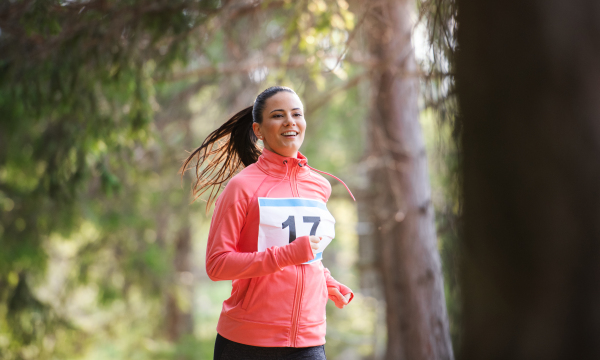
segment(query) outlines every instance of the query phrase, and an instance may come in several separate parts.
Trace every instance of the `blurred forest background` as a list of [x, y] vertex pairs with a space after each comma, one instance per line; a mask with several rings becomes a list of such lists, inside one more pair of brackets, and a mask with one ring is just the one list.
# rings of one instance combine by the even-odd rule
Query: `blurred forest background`
[[[459, 220], [461, 216], [458, 144], [453, 66], [456, 9], [453, 0], [386, 1], [353, 0], [168, 0], [90, 1], [18, 0], [0, 2], [0, 357], [5, 360], [30, 359], [211, 359], [221, 303], [229, 294], [230, 282], [210, 282], [204, 271], [204, 255], [211, 214], [200, 200], [190, 205], [190, 171], [181, 179], [177, 172], [185, 156], [233, 113], [249, 105], [264, 88], [277, 84], [295, 88], [306, 108], [307, 132], [302, 151], [314, 167], [341, 177], [358, 196], [355, 204], [336, 181], [328, 206], [337, 220], [336, 237], [323, 261], [333, 275], [356, 291], [353, 303], [342, 311], [328, 303], [327, 356], [331, 359], [382, 359], [389, 350], [385, 290], [379, 263], [376, 224], [370, 218], [374, 170], [381, 158], [373, 128], [373, 104], [383, 67], [392, 66], [378, 60], [378, 46], [396, 36], [405, 42], [400, 55], [412, 60], [399, 76], [410, 81], [416, 121], [420, 122], [430, 176], [419, 180], [431, 185], [429, 220], [437, 230], [430, 256], [441, 255], [444, 279], [439, 316], [447, 327], [446, 309], [455, 352], [460, 343], [460, 293], [457, 283]], [[403, 34], [396, 34], [386, 18], [389, 7], [401, 7]], [[408, 214], [396, 211], [382, 215], [401, 223]]]

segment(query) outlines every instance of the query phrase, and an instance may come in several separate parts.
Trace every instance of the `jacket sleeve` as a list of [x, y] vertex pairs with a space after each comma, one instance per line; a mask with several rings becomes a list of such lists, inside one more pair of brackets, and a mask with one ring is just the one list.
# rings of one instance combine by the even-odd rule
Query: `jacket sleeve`
[[301, 264], [314, 258], [308, 236], [301, 236], [288, 245], [280, 247], [274, 246], [263, 252], [238, 252], [237, 247], [242, 228], [245, 222], [247, 206], [247, 199], [237, 200], [225, 192], [221, 195], [212, 217], [207, 246], [206, 259], [206, 270], [209, 277], [212, 281], [242, 279], [263, 276], [280, 271], [287, 266]]

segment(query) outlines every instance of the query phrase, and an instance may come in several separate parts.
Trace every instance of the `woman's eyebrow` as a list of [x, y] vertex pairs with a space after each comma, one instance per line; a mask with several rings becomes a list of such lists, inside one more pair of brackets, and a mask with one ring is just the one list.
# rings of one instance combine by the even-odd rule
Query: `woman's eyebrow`
[[[271, 113], [277, 111], [285, 111], [282, 109], [275, 109], [270, 112]], [[292, 111], [297, 110], [301, 110], [301, 108], [293, 108]]]

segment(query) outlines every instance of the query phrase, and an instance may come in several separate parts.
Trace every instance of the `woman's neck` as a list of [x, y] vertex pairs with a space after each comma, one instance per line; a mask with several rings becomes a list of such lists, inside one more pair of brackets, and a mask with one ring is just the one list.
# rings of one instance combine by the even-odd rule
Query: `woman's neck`
[[298, 158], [298, 151], [296, 150], [292, 155], [288, 155], [278, 152], [275, 151], [269, 147], [265, 145], [265, 149], [283, 157]]

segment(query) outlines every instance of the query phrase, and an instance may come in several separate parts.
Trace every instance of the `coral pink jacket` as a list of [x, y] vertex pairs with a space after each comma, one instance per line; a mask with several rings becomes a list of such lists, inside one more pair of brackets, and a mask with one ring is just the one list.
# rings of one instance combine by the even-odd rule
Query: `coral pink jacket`
[[268, 248], [263, 252], [257, 252], [257, 243], [259, 228], [259, 214], [258, 197], [286, 198], [297, 197], [327, 201], [331, 193], [331, 187], [328, 181], [308, 168], [306, 159], [300, 152], [297, 158], [283, 157], [265, 149], [257, 162], [247, 167], [231, 179], [217, 200], [209, 234], [206, 257], [206, 268], [208, 275], [213, 281], [232, 280], [232, 295], [224, 301], [217, 329], [218, 333], [230, 340], [248, 345], [270, 347], [305, 347], [325, 344], [326, 322], [325, 307], [328, 297], [327, 287], [335, 287], [344, 295], [352, 292], [349, 288], [337, 282], [323, 266], [321, 260], [302, 265], [313, 258], [308, 235], [299, 237], [288, 245]]

